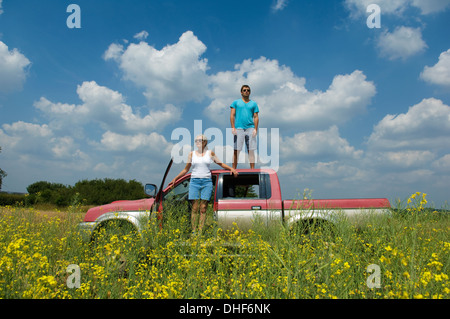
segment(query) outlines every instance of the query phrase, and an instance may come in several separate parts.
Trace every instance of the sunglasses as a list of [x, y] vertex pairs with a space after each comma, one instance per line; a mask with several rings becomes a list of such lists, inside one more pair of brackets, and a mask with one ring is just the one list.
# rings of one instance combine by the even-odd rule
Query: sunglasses
[[243, 89], [242, 92], [250, 92], [250, 90], [248, 89]]
[[198, 142], [202, 142], [205, 140], [199, 139], [195, 139], [196, 144]]

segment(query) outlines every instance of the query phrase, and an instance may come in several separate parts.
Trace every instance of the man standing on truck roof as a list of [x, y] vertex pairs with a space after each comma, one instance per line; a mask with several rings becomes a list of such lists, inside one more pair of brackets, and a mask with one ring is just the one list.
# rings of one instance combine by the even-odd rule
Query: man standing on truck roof
[[247, 85], [243, 85], [241, 88], [241, 94], [242, 98], [237, 100], [233, 101], [230, 107], [230, 118], [232, 133], [234, 136], [234, 154], [232, 167], [236, 170], [239, 153], [242, 149], [245, 140], [251, 170], [254, 169], [255, 163], [256, 138], [258, 129], [259, 119], [258, 115], [259, 111], [257, 103], [250, 99], [251, 88]]

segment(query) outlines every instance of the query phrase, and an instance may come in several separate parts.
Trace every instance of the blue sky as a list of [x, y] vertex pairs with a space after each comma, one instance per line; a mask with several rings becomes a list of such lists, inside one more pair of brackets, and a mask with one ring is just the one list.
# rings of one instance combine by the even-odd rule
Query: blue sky
[[[426, 193], [430, 203], [439, 208], [450, 199], [450, 20], [450, 0], [437, 0], [247, 1], [120, 1], [0, 0], [0, 166], [8, 175], [3, 182], [3, 190], [23, 192], [29, 184], [41, 180], [73, 185], [79, 180], [110, 177], [158, 183], [174, 148], [181, 141], [171, 136], [178, 128], [194, 132], [194, 120], [202, 120], [202, 129], [214, 128], [225, 132], [229, 125], [229, 104], [240, 96], [239, 89], [244, 82], [252, 87], [252, 97], [260, 107], [260, 127], [271, 133], [278, 129], [279, 156], [276, 162], [284, 198], [299, 198], [307, 187], [315, 198], [387, 197], [393, 202], [418, 191]], [[68, 28], [69, 4], [76, 4], [80, 7], [81, 28]], [[380, 28], [368, 28], [367, 19], [374, 22], [366, 8], [374, 2], [380, 9]], [[184, 164], [174, 166], [171, 176], [177, 174]], [[222, 144], [228, 150], [225, 137]]]

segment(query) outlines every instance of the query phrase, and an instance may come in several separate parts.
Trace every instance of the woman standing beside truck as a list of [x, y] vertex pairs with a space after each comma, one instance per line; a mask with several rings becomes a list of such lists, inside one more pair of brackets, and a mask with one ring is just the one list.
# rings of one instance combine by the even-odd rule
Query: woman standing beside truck
[[[235, 177], [239, 174], [235, 169], [221, 162], [212, 150], [208, 150], [207, 145], [208, 141], [206, 136], [200, 135], [195, 138], [195, 144], [198, 149], [189, 153], [187, 163], [185, 167], [169, 184], [170, 187], [174, 185], [177, 180], [189, 172], [190, 168], [192, 167], [191, 179], [190, 179], [188, 200], [193, 201], [191, 217], [192, 233], [201, 232], [205, 222], [208, 202], [210, 200], [213, 188], [212, 179], [210, 169], [210, 164], [213, 162], [225, 169], [230, 170]], [[200, 218], [198, 218], [198, 211], [200, 214]]]

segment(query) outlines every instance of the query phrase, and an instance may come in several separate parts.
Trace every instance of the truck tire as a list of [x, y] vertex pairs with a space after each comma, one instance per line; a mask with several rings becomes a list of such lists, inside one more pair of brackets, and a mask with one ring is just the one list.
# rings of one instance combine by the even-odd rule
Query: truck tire
[[[139, 245], [138, 245], [140, 237], [138, 232], [134, 225], [127, 221], [121, 220], [110, 220], [99, 225], [94, 231], [90, 243], [93, 251], [101, 256], [105, 260], [109, 270], [110, 271], [115, 273], [121, 277], [127, 277], [129, 265], [131, 259], [136, 257], [129, 257], [136, 254], [139, 249]], [[119, 254], [114, 253], [118, 250]], [[115, 238], [112, 236], [118, 236]]]

